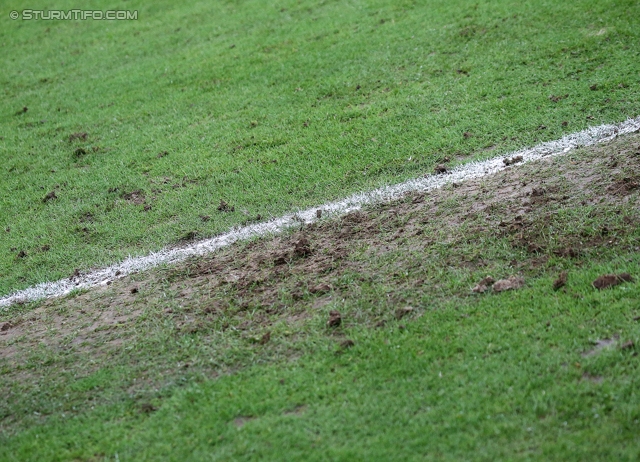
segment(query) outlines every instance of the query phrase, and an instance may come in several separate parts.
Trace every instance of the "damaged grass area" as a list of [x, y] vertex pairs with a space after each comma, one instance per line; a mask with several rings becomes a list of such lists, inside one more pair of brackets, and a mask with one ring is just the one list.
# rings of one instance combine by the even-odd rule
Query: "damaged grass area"
[[[359, 0], [355, 2], [296, 0], [224, 2], [156, 0], [151, 5], [133, 0], [126, 8], [139, 14], [137, 21], [11, 20], [6, 12], [20, 9], [17, 1], [0, 16], [0, 89], [0, 295], [111, 264], [195, 238], [212, 237], [240, 224], [267, 219], [414, 177], [424, 173], [534, 145], [605, 123], [617, 123], [639, 115], [640, 3], [629, 0], [578, 0], [540, 4], [511, 0], [493, 0], [489, 2]], [[113, 1], [93, 0], [92, 9], [105, 11], [114, 8]], [[29, 9], [47, 11], [51, 2], [30, 0]]]
[[0, 381], [6, 399], [0, 404], [2, 457], [19, 459], [76, 458], [80, 460], [155, 459], [169, 455], [177, 460], [285, 459], [289, 460], [352, 459], [479, 459], [634, 460], [640, 456], [640, 403], [638, 378], [640, 243], [640, 136], [635, 135], [556, 158], [524, 165], [517, 162], [499, 174], [421, 195], [306, 226], [286, 235], [244, 243], [176, 267], [157, 269], [61, 299], [14, 307], [0, 315]]

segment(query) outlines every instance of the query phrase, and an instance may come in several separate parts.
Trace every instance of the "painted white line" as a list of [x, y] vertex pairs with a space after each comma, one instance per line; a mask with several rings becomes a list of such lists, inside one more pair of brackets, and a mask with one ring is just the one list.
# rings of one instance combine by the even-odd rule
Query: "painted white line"
[[531, 162], [544, 157], [560, 155], [576, 148], [610, 141], [620, 135], [640, 131], [640, 116], [615, 125], [603, 125], [589, 128], [583, 131], [565, 136], [558, 140], [545, 143], [481, 162], [474, 162], [462, 165], [445, 174], [431, 175], [384, 187], [368, 192], [358, 193], [344, 199], [304, 210], [265, 222], [234, 229], [222, 235], [178, 248], [168, 248], [146, 256], [131, 258], [109, 267], [78, 276], [53, 282], [45, 282], [0, 298], [0, 307], [7, 307], [14, 303], [21, 303], [46, 298], [62, 296], [76, 289], [88, 288], [106, 284], [110, 281], [163, 264], [179, 262], [189, 257], [207, 254], [238, 241], [266, 235], [280, 233], [303, 222], [310, 223], [318, 220], [316, 213], [318, 209], [322, 210], [322, 217], [343, 215], [361, 208], [365, 205], [386, 202], [397, 199], [410, 192], [426, 192], [454, 182], [459, 182], [492, 174], [505, 169], [504, 159], [522, 155], [522, 162]]

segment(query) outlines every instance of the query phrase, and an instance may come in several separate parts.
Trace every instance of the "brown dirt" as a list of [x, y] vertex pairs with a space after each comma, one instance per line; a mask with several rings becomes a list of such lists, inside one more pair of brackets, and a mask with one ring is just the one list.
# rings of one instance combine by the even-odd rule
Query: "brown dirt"
[[140, 205], [144, 203], [145, 201], [145, 195], [143, 191], [138, 189], [127, 193], [123, 193], [121, 197], [132, 204], [136, 205]]
[[599, 276], [593, 283], [594, 287], [599, 290], [609, 288], [623, 283], [624, 282], [632, 282], [633, 280], [630, 274], [626, 273], [622, 273], [620, 274], [608, 274]]

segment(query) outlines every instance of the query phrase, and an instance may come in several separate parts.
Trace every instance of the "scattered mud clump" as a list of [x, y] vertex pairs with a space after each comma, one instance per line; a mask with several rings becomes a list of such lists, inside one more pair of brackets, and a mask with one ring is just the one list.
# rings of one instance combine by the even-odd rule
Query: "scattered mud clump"
[[444, 174], [448, 172], [449, 170], [449, 169], [446, 165], [440, 164], [434, 168], [434, 173], [437, 174]]
[[202, 222], [208, 222], [211, 218], [210, 216], [206, 215], [200, 215], [199, 218], [200, 218]]
[[472, 290], [473, 292], [478, 293], [483, 293], [489, 289], [489, 287], [495, 283], [495, 279], [491, 276], [487, 276], [478, 283]]
[[23, 250], [22, 250], [17, 254], [17, 258], [23, 259], [23, 258], [27, 257], [27, 253]]
[[463, 134], [463, 138], [467, 139], [473, 137], [474, 135], [470, 132], [464, 132]]
[[329, 318], [327, 322], [327, 326], [330, 327], [335, 328], [340, 326], [342, 322], [342, 318], [340, 312], [335, 310], [331, 310], [329, 314]]
[[503, 162], [505, 166], [509, 166], [523, 161], [523, 156], [519, 155], [511, 158], [507, 158], [503, 159]]
[[633, 282], [632, 276], [628, 273], [621, 273], [619, 274], [607, 274], [599, 276], [592, 284], [596, 289], [600, 290], [616, 286], [625, 282]]
[[48, 193], [47, 193], [43, 199], [42, 201], [45, 203], [49, 202], [49, 201], [57, 199], [58, 197], [55, 192], [56, 191], [52, 191]]
[[145, 200], [145, 196], [143, 191], [139, 190], [135, 190], [128, 193], [126, 193], [122, 194], [122, 198], [127, 201], [135, 205], [139, 205], [143, 204]]
[[139, 288], [136, 286], [135, 286], [131, 288], [130, 291], [131, 294], [135, 294], [139, 292]]
[[13, 327], [11, 323], [9, 322], [2, 322], [4, 323], [0, 323], [0, 332], [5, 332], [12, 328]]
[[497, 280], [493, 285], [493, 292], [498, 293], [503, 292], [509, 290], [515, 290], [521, 288], [524, 284], [524, 279], [521, 277], [515, 276], [511, 276], [507, 279]]
[[168, 155], [169, 153], [167, 151], [163, 151], [157, 154], [157, 158], [162, 158]]
[[311, 247], [310, 243], [308, 239], [304, 237], [295, 242], [294, 252], [294, 256], [302, 258], [307, 256], [311, 254]]
[[74, 158], [79, 158], [87, 154], [87, 151], [83, 148], [80, 147], [75, 150], [73, 154]]
[[233, 212], [235, 211], [235, 207], [228, 204], [226, 201], [222, 200], [221, 200], [217, 210], [223, 212]]
[[554, 291], [558, 290], [566, 285], [567, 281], [567, 273], [568, 272], [564, 271], [559, 274], [559, 275], [557, 279], [553, 282], [553, 289]]
[[260, 339], [258, 342], [260, 345], [264, 345], [270, 341], [271, 337], [271, 332], [269, 331], [267, 331]]

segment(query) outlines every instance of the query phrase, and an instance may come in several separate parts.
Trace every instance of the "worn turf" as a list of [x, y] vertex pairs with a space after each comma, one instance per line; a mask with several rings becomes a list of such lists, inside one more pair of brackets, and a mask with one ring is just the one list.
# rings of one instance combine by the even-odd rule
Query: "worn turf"
[[15, 306], [0, 315], [0, 385], [6, 396], [0, 408], [0, 458], [8, 460], [362, 460], [637, 460], [640, 455], [640, 412], [638, 346], [640, 339], [640, 259], [640, 135], [631, 135], [610, 143], [525, 165], [516, 164], [493, 176], [468, 182], [308, 226], [287, 235], [233, 246], [209, 257], [132, 276], [105, 287], [46, 302]]
[[[517, 2], [513, 1], [469, 2], [458, 0], [447, 2], [324, 1], [144, 3], [92, 2], [92, 8], [138, 10], [137, 21], [11, 21], [5, 12], [25, 6], [9, 1], [0, 18], [1, 67], [0, 140], [0, 294], [69, 275], [189, 239], [214, 235], [234, 225], [335, 199], [356, 191], [426, 173], [448, 158], [450, 164], [498, 154], [605, 122], [617, 122], [639, 114], [638, 54], [640, 6], [634, 1]], [[79, 7], [71, 2], [60, 2], [60, 9]], [[39, 9], [44, 3], [34, 0], [28, 8]]]

